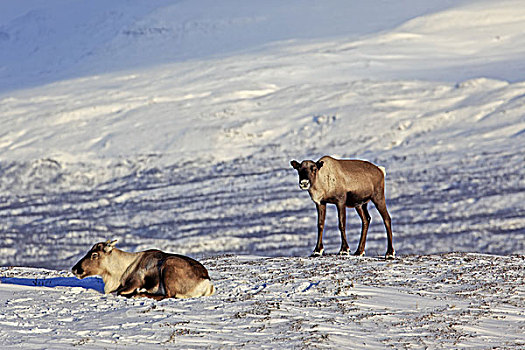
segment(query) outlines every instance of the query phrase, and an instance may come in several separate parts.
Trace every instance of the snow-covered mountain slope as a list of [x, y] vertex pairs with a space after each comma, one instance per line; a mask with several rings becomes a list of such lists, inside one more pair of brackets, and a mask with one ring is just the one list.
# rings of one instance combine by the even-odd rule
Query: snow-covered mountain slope
[[83, 280], [83, 287], [68, 273], [41, 269], [3, 268], [0, 289], [0, 339], [4, 347], [31, 349], [69, 349], [74, 346], [83, 349], [117, 348], [162, 349], [169, 347], [189, 349], [277, 348], [294, 349], [382, 349], [386, 348], [479, 349], [495, 348], [516, 349], [525, 347], [523, 332], [525, 292], [523, 281], [524, 258], [515, 256], [509, 257], [454, 253], [445, 255], [413, 256], [394, 261], [380, 259], [330, 256], [318, 259], [285, 257], [273, 258], [218, 256], [204, 261], [217, 288], [215, 296], [194, 299], [153, 301], [142, 299], [128, 299], [100, 293], [99, 279]]
[[[95, 241], [116, 237], [126, 249], [158, 248], [201, 256], [226, 253], [307, 256], [315, 243], [315, 208], [306, 194], [299, 192], [295, 173], [289, 166], [290, 159], [317, 158], [325, 154], [370, 160], [387, 167], [387, 199], [393, 220], [395, 245], [399, 255], [467, 251], [502, 254], [523, 253], [525, 240], [524, 175], [525, 100], [523, 28], [525, 9], [519, 1], [423, 1], [382, 1], [349, 5], [345, 0], [320, 6], [314, 0], [297, 13], [298, 4], [262, 3], [253, 8], [232, 0], [223, 3], [186, 1], [116, 2], [103, 6], [98, 2], [28, 2], [19, 6], [5, 1], [1, 29], [2, 67], [0, 105], [0, 199], [1, 264], [66, 268]], [[386, 234], [374, 209], [367, 250], [371, 255], [383, 254]], [[339, 243], [334, 210], [328, 213], [326, 251], [336, 251]], [[357, 242], [360, 225], [355, 214], [349, 211], [348, 235], [352, 246]]]
[[364, 4], [356, 1], [332, 0], [320, 2], [313, 0], [247, 2], [240, 0], [215, 1], [209, 0], [189, 1], [157, 0], [145, 1], [114, 0], [109, 3], [102, 0], [67, 2], [56, 0], [28, 0], [20, 3], [3, 0], [1, 4], [0, 23], [0, 82], [0, 91], [71, 78], [104, 74], [109, 72], [152, 67], [157, 65], [220, 56], [229, 56], [239, 52], [252, 50], [281, 41], [301, 42], [324, 41], [328, 38], [343, 37], [345, 42], [364, 34], [369, 34], [392, 28], [414, 17], [447, 8], [458, 1], [451, 0], [431, 1], [406, 0], [398, 1], [371, 1]]

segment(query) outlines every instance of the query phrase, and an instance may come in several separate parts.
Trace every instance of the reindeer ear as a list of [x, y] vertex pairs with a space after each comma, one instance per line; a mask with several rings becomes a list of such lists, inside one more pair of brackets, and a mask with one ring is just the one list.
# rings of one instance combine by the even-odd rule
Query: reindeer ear
[[317, 168], [320, 169], [321, 169], [322, 165], [323, 167], [324, 162], [322, 161], [317, 161], [316, 164]]
[[291, 163], [290, 163], [293, 168], [297, 170], [298, 169], [300, 168], [300, 164], [297, 161], [293, 160], [292, 159]]
[[112, 240], [114, 241], [109, 240], [105, 242], [104, 250], [107, 254], [108, 253], [113, 249], [116, 244], [117, 240]]

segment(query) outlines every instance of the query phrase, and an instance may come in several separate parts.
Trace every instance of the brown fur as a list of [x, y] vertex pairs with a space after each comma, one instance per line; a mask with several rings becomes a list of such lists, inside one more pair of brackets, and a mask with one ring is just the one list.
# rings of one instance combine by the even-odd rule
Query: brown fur
[[387, 234], [388, 243], [386, 257], [393, 258], [395, 254], [392, 241], [391, 219], [386, 206], [384, 190], [385, 186], [385, 174], [383, 169], [367, 161], [355, 160], [339, 160], [325, 155], [317, 162], [306, 160], [299, 163], [295, 160], [291, 161], [292, 167], [298, 171], [300, 188], [308, 191], [311, 198], [316, 205], [318, 216], [318, 239], [313, 255], [322, 255], [323, 251], [322, 237], [323, 233], [327, 203], [335, 204], [338, 211], [339, 227], [342, 242], [339, 254], [348, 254], [349, 249], [346, 237], [346, 207], [355, 208], [362, 221], [362, 227], [360, 241], [355, 255], [364, 255], [366, 236], [371, 218], [368, 212], [367, 206], [369, 201], [373, 202], [383, 219]]
[[72, 269], [73, 273], [79, 278], [95, 275], [100, 275], [103, 279], [105, 284], [104, 293], [114, 292], [127, 297], [147, 297], [159, 300], [166, 298], [182, 298], [212, 295], [215, 289], [210, 280], [208, 272], [204, 266], [194, 259], [180, 255], [165, 253], [159, 250], [150, 250], [134, 253], [125, 252], [114, 247], [115, 242], [108, 241], [95, 244], [92, 248]]

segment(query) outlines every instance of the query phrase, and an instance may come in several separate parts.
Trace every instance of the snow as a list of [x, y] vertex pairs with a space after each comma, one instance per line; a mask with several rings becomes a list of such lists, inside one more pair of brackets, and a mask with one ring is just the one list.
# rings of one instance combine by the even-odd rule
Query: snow
[[[0, 301], [4, 306], [0, 321], [0, 338], [7, 347], [47, 348], [165, 347], [172, 343], [183, 348], [214, 347], [349, 347], [356, 348], [413, 347], [452, 348], [523, 347], [525, 220], [525, 31], [525, 7], [520, 0], [489, 1], [385, 0], [367, 1], [267, 1], [248, 4], [244, 1], [90, 1], [28, 0], [21, 2], [0, 0], [0, 267]], [[380, 216], [373, 208], [365, 258], [335, 258], [340, 243], [335, 210], [329, 206], [324, 242], [326, 258], [306, 259], [315, 245], [315, 206], [299, 188], [290, 160], [317, 159], [326, 154], [338, 157], [366, 159], [386, 168], [387, 202], [393, 221], [394, 245], [400, 258], [390, 263], [373, 257], [385, 254], [386, 237]], [[131, 300], [100, 294], [100, 280], [76, 280], [68, 270], [96, 241], [118, 239], [121, 248], [132, 251], [155, 248], [196, 257], [207, 266], [219, 292], [214, 297], [191, 300]], [[360, 221], [349, 209], [347, 231], [350, 247], [357, 247]]]
[[393, 261], [386, 261], [382, 259], [329, 256], [323, 258], [230, 256], [218, 256], [203, 260], [217, 286], [217, 294], [209, 297], [194, 299], [156, 301], [104, 295], [92, 289], [95, 281], [76, 287], [77, 280], [60, 271], [20, 268], [3, 268], [2, 274], [17, 277], [38, 286], [22, 287], [20, 282], [3, 281], [0, 297], [4, 310], [0, 318], [0, 338], [6, 347], [66, 349], [76, 345], [88, 349], [130, 347], [160, 349], [173, 346], [186, 349], [213, 348], [346, 348], [359, 349], [382, 348], [491, 348], [495, 347], [516, 348], [525, 346], [523, 334], [525, 290], [523, 286], [524, 257], [451, 253], [442, 255], [409, 256]]

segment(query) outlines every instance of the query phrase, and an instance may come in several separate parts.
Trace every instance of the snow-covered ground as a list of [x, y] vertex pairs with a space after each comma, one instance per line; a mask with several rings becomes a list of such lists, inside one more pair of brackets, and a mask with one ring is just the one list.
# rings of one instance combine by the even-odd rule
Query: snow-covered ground
[[[291, 348], [341, 345], [361, 347], [460, 347], [523, 346], [524, 315], [525, 191], [525, 7], [522, 1], [426, 0], [322, 1], [121, 1], [0, 0], [0, 266], [23, 266], [1, 271], [1, 276], [19, 278], [0, 286], [0, 300], [5, 306], [0, 331], [0, 339], [13, 346], [22, 342], [33, 348], [78, 345], [96, 347], [174, 343], [236, 347], [244, 343], [272, 347], [273, 332]], [[387, 168], [387, 202], [393, 220], [394, 244], [401, 259], [387, 263], [378, 260], [328, 257], [317, 260], [304, 259], [315, 245], [315, 206], [299, 188], [289, 160], [316, 159], [325, 154], [370, 160]], [[203, 259], [218, 285], [218, 294], [208, 299], [154, 302], [100, 296], [96, 279], [78, 287], [68, 270], [97, 240], [118, 239], [121, 248], [135, 251], [154, 247]], [[378, 213], [373, 209], [366, 256], [380, 256], [386, 251], [386, 236]], [[335, 254], [340, 246], [335, 210], [329, 208], [324, 250]], [[349, 209], [347, 232], [351, 249], [357, 246], [360, 224], [357, 215]], [[41, 288], [39, 283], [58, 283], [57, 289]], [[493, 272], [508, 269], [515, 272], [501, 276]]]
[[204, 259], [218, 290], [215, 296], [192, 299], [155, 301], [140, 299], [128, 299], [100, 293], [100, 279], [83, 280], [83, 286], [78, 285], [78, 280], [61, 271], [23, 268], [5, 268], [1, 270], [6, 282], [0, 289], [0, 302], [3, 306], [0, 322], [0, 336], [3, 346], [28, 349], [39, 348], [68, 349], [74, 346], [87, 349], [166, 348], [196, 349], [201, 348], [334, 349], [406, 348], [461, 349], [523, 348], [525, 323], [523, 272], [525, 261], [523, 257], [453, 253], [441, 255], [410, 256], [394, 261], [386, 261], [382, 259], [329, 256], [321, 259], [280, 257], [268, 258], [231, 255]]

